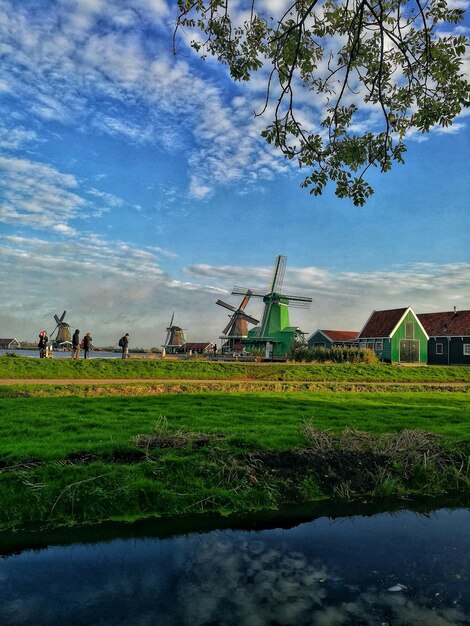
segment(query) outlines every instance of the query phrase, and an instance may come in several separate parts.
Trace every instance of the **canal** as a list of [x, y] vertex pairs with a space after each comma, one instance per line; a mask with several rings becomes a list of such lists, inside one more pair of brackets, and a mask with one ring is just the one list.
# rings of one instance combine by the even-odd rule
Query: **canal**
[[429, 502], [376, 509], [364, 502], [351, 505], [322, 504], [315, 508], [286, 510], [282, 515], [267, 514], [241, 519], [206, 518], [153, 520], [56, 531], [0, 533], [0, 624], [5, 625], [205, 625], [311, 625], [320, 626], [360, 625], [412, 625], [441, 626], [470, 624], [470, 509], [466, 506], [445, 506]]

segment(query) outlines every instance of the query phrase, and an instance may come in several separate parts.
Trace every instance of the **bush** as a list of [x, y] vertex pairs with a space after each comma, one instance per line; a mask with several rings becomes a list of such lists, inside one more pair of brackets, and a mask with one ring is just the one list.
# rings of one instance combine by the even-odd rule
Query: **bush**
[[289, 355], [289, 359], [296, 362], [309, 362], [352, 363], [360, 363], [377, 364], [379, 360], [373, 350], [366, 348], [362, 348], [341, 346], [337, 346], [330, 349], [320, 348], [309, 348], [306, 346], [298, 346], [293, 349]]

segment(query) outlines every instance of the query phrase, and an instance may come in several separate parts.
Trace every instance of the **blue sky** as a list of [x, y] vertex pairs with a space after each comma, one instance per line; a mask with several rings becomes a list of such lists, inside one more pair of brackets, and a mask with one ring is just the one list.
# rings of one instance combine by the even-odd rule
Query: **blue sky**
[[[309, 333], [319, 328], [361, 329], [372, 309], [412, 306], [417, 312], [470, 308], [469, 117], [461, 115], [450, 129], [410, 138], [405, 166], [398, 166], [384, 176], [373, 171], [369, 177], [376, 193], [362, 209], [336, 197], [330, 188], [318, 199], [298, 187], [304, 175], [263, 142], [259, 134], [270, 119], [252, 117], [263, 99], [263, 72], [249, 84], [233, 84], [224, 68], [213, 60], [201, 61], [182, 38], [176, 58], [171, 51], [175, 4], [161, 0], [137, 0], [120, 4], [110, 0], [0, 1], [0, 237], [1, 269], [0, 335], [32, 340], [42, 328], [53, 330], [53, 315], [67, 309], [67, 319], [74, 328], [91, 332], [97, 345], [115, 343], [122, 332], [129, 332], [134, 346], [160, 346], [172, 311], [190, 341], [216, 340], [227, 321], [226, 312], [214, 304], [219, 296], [236, 305], [237, 297], [229, 295], [232, 284], [260, 287], [267, 285], [276, 254], [288, 255], [285, 291], [313, 297], [310, 311], [292, 310], [291, 321]], [[316, 103], [303, 99], [299, 106], [315, 122]], [[260, 314], [260, 304], [251, 300], [249, 313]], [[373, 113], [364, 111], [365, 125], [373, 123]], [[269, 5], [280, 9], [284, 0], [277, 0]]]

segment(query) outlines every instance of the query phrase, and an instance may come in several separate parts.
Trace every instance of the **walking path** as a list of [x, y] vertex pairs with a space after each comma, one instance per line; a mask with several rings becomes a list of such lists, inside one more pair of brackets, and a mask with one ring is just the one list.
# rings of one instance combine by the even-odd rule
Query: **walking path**
[[75, 385], [128, 384], [132, 383], [145, 384], [184, 384], [193, 383], [208, 384], [213, 383], [248, 384], [277, 384], [298, 385], [313, 384], [369, 386], [373, 385], [382, 386], [392, 386], [396, 385], [405, 386], [444, 387], [461, 388], [470, 387], [470, 382], [448, 382], [392, 381], [364, 381], [330, 380], [325, 381], [317, 380], [269, 380], [237, 379], [163, 379], [141, 378], [104, 378], [82, 379], [65, 378], [61, 379], [39, 378], [6, 378], [0, 380], [0, 385], [16, 385], [20, 384], [37, 385]]

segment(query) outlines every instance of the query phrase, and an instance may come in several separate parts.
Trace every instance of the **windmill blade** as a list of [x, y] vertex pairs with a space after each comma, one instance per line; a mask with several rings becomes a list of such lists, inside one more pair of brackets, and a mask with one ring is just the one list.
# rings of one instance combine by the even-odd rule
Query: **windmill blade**
[[243, 311], [246, 307], [250, 299], [251, 295], [252, 294], [249, 294], [245, 296], [239, 306], [239, 309]]
[[59, 325], [59, 322], [54, 329], [50, 334], [49, 336], [52, 338], [53, 333], [57, 330], [55, 329], [58, 329]]
[[171, 332], [173, 325], [174, 317], [174, 313], [173, 311], [172, 316], [170, 322], [169, 327], [166, 328], [167, 332], [166, 340], [165, 341], [164, 346], [168, 346], [171, 334]]
[[263, 290], [253, 290], [238, 286], [234, 286], [232, 290], [232, 295], [239, 295], [260, 297], [264, 297], [267, 293]]
[[297, 308], [308, 309], [312, 303], [312, 298], [300, 296], [295, 296], [287, 295], [284, 296], [288, 303], [288, 307]]
[[59, 325], [61, 321], [57, 315], [55, 313], [54, 318], [57, 324], [57, 326]]
[[60, 323], [61, 322], [64, 320], [66, 313], [65, 309], [60, 319]]
[[236, 320], [236, 316], [233, 316], [233, 317], [227, 325], [222, 332], [223, 335], [227, 335], [234, 325]]
[[164, 345], [164, 346], [168, 346], [169, 344], [170, 337], [171, 333], [171, 329], [169, 328], [168, 327], [167, 332], [168, 330], [166, 338]]
[[278, 255], [275, 263], [272, 277], [270, 289], [270, 293], [277, 292], [275, 293], [280, 293], [281, 291], [285, 273], [287, 258], [286, 256]]
[[289, 307], [292, 309], [309, 309], [311, 304], [313, 303], [309, 302], [298, 302], [289, 300]]
[[302, 301], [311, 302], [313, 301], [311, 297], [294, 295], [286, 294], [282, 294], [282, 297], [290, 300], [297, 301]]
[[237, 309], [231, 305], [219, 299], [219, 300], [216, 301], [216, 304], [221, 306], [233, 312], [236, 312]]
[[243, 319], [252, 324], [257, 325], [259, 322], [259, 320], [258, 320], [253, 317], [246, 314], [242, 312], [240, 312], [238, 316], [239, 317]]

